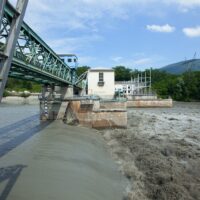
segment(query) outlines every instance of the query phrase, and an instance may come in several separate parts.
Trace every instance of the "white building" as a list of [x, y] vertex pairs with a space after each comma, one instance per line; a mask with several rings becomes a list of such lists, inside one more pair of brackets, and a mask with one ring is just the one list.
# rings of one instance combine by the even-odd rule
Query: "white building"
[[151, 84], [151, 68], [148, 73], [148, 75], [146, 71], [144, 72], [138, 73], [136, 78], [133, 79], [133, 78], [129, 81], [116, 81], [115, 84], [115, 91], [116, 95], [130, 97], [128, 96], [144, 95], [142, 96], [149, 95], [147, 96], [152, 95]]
[[122, 93], [127, 96], [128, 95], [133, 95], [135, 92], [137, 88], [135, 83], [130, 81], [123, 81], [121, 82], [115, 82], [115, 92], [120, 92], [122, 95]]
[[146, 82], [141, 82], [137, 80], [139, 79], [135, 79], [131, 81], [119, 81], [115, 82], [115, 93], [127, 96], [140, 95], [146, 95], [150, 93], [151, 93], [151, 86], [150, 84]]
[[114, 97], [115, 91], [115, 77], [114, 70], [110, 69], [90, 69], [88, 72], [88, 76], [87, 78], [88, 82], [88, 86], [87, 91], [88, 95], [97, 95], [101, 97], [102, 98], [111, 99]]

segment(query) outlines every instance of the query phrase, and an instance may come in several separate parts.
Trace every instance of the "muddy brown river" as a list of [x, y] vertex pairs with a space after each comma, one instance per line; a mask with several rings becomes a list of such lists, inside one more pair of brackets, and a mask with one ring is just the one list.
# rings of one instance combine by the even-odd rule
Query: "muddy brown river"
[[40, 123], [38, 113], [38, 108], [33, 106], [13, 106], [1, 105], [0, 110], [1, 117], [0, 122], [0, 200], [54, 200], [62, 200], [66, 199], [75, 200], [79, 199], [84, 200], [122, 200], [125, 194], [125, 189], [127, 185], [127, 179], [119, 172], [117, 164], [113, 160], [103, 139], [97, 131], [88, 128], [68, 126], [60, 121], [55, 121], [51, 123]]
[[173, 108], [151, 109], [153, 108], [143, 109], [128, 109], [128, 130], [106, 130], [101, 132], [111, 151], [114, 159], [118, 162], [122, 172], [129, 180], [129, 185], [126, 190], [127, 194], [127, 199], [132, 200], [200, 200], [200, 103], [175, 103]]
[[128, 109], [128, 129], [122, 129], [104, 130], [98, 131], [85, 128], [68, 126], [60, 122], [47, 123], [41, 124], [38, 117], [39, 111], [38, 106], [15, 106], [0, 104], [0, 200], [55, 199], [66, 199], [75, 200], [79, 199], [92, 200], [100, 199], [127, 200], [200, 200], [200, 103], [175, 103], [173, 108], [151, 109]]

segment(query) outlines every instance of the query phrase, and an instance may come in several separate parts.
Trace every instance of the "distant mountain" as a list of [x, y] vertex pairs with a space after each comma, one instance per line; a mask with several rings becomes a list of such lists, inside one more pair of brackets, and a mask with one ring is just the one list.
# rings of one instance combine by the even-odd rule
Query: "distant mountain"
[[184, 61], [168, 65], [164, 67], [160, 68], [160, 70], [165, 71], [169, 73], [176, 74], [181, 74], [190, 69], [193, 71], [200, 71], [200, 59], [193, 59], [185, 61]]

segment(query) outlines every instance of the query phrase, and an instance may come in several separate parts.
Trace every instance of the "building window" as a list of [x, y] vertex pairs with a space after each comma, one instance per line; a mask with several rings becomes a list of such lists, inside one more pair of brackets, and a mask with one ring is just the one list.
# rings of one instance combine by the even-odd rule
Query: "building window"
[[99, 72], [99, 79], [98, 86], [103, 86], [104, 84], [104, 76], [103, 72]]
[[99, 75], [99, 82], [104, 82], [104, 76], [103, 72], [100, 72]]

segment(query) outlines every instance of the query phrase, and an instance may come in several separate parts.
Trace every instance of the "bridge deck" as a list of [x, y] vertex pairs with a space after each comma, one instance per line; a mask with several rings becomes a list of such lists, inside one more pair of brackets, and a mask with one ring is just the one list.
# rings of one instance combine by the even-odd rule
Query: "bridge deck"
[[41, 131], [37, 133], [22, 144], [18, 146], [0, 158], [0, 200], [11, 200], [15, 199], [26, 200], [40, 199], [44, 200], [51, 199], [62, 200], [66, 199], [75, 200], [81, 199], [82, 200], [122, 200], [125, 185], [125, 181], [118, 171], [108, 152], [102, 139], [95, 131], [85, 128], [67, 126], [60, 122], [53, 122]]

